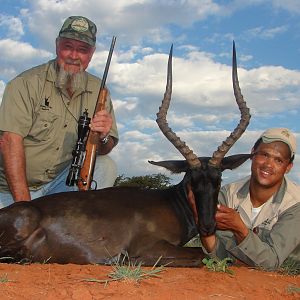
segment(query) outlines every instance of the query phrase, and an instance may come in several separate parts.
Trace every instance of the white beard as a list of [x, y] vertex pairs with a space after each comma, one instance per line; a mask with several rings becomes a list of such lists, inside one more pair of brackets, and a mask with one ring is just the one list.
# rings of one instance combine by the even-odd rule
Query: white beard
[[75, 73], [71, 71], [65, 70], [64, 65], [61, 65], [57, 74], [56, 80], [55, 82], [56, 86], [62, 90], [66, 90], [68, 89], [72, 91], [73, 93], [77, 90], [81, 88], [82, 89], [85, 87], [87, 78], [86, 76], [86, 72], [80, 67], [80, 71]]

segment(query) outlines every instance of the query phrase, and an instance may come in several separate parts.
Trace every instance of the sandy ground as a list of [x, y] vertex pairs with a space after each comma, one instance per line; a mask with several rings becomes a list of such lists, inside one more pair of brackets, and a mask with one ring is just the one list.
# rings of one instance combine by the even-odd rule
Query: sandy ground
[[106, 285], [102, 283], [86, 281], [90, 279], [104, 280], [109, 279], [108, 274], [113, 271], [110, 266], [82, 265], [33, 264], [29, 265], [7, 264], [0, 264], [0, 299], [26, 299], [30, 300], [41, 299], [76, 299], [80, 300], [99, 299], [129, 299], [158, 300], [211, 299], [262, 299], [266, 300], [287, 299], [300, 299], [300, 276], [289, 276], [271, 272], [266, 272], [245, 267], [230, 267], [234, 274], [212, 272], [205, 268], [165, 268], [158, 278], [149, 278], [138, 282], [130, 281], [119, 281], [111, 282]]

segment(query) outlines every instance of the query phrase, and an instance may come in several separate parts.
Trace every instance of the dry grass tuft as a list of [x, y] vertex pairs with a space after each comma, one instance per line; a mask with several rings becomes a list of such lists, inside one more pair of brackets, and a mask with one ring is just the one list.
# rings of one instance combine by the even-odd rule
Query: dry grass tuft
[[148, 269], [146, 270], [142, 268], [142, 262], [136, 263], [132, 262], [127, 254], [121, 259], [119, 258], [117, 262], [112, 265], [112, 271], [108, 275], [109, 279], [100, 280], [92, 278], [86, 279], [83, 281], [91, 282], [104, 283], [106, 286], [109, 282], [116, 281], [122, 281], [124, 280], [138, 282], [143, 279], [146, 279], [152, 277], [159, 277], [159, 275], [165, 268], [165, 266], [161, 266], [157, 267], [158, 262], [160, 261], [161, 257], [159, 258], [150, 270]]
[[298, 261], [291, 259], [286, 259], [279, 270], [279, 272], [285, 275], [287, 275], [296, 276], [300, 274], [300, 261]]

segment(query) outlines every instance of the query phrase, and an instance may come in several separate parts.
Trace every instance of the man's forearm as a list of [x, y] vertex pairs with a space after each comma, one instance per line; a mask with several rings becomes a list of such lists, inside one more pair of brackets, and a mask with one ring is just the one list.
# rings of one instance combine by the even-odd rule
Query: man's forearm
[[237, 244], [239, 244], [246, 238], [249, 233], [249, 229], [244, 225], [237, 229], [233, 230], [233, 231]]
[[25, 151], [24, 153], [23, 138], [18, 135], [13, 133], [5, 132], [3, 136], [2, 152], [4, 164], [4, 170], [7, 181], [12, 195], [14, 200], [16, 201], [31, 200], [30, 194], [27, 183], [26, 174]]

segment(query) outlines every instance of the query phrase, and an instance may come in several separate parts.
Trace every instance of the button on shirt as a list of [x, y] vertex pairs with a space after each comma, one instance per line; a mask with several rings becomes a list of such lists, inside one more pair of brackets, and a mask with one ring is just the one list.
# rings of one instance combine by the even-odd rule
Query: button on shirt
[[[24, 143], [26, 162], [26, 172], [28, 184], [30, 189], [35, 189], [55, 178], [72, 161], [72, 151], [78, 138], [77, 133], [78, 120], [80, 116], [87, 109], [90, 118], [93, 115], [100, 86], [100, 79], [86, 72], [86, 83], [83, 87], [78, 89], [71, 98], [66, 91], [62, 91], [55, 86], [56, 71], [57, 67], [55, 61], [53, 60], [45, 64], [41, 65], [24, 72], [7, 84], [0, 109], [0, 134], [4, 131], [13, 132], [24, 137]], [[118, 142], [118, 135], [112, 103], [109, 95], [106, 104], [106, 110], [112, 115], [113, 121], [113, 125], [110, 134]], [[0, 191], [7, 191], [8, 187], [4, 176], [2, 160], [0, 156]]]

